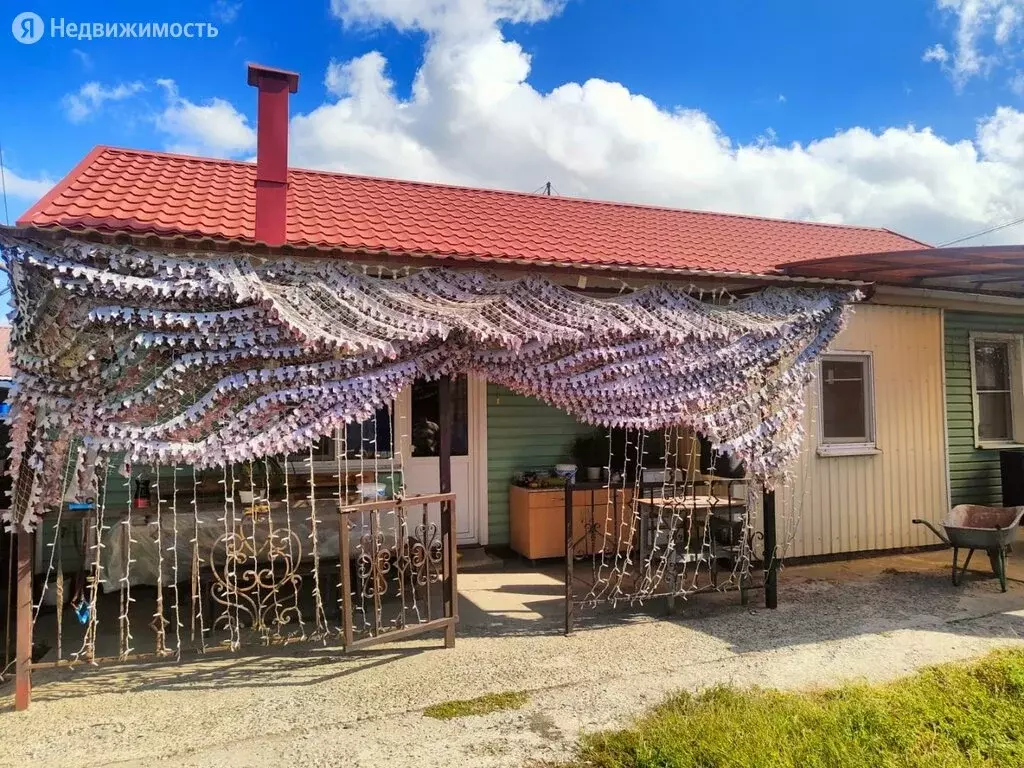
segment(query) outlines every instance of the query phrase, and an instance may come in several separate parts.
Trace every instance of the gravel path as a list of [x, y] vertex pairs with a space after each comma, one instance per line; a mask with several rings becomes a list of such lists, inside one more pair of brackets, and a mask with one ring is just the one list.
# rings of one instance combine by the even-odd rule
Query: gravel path
[[[349, 656], [304, 646], [274, 654], [207, 658], [179, 665], [105, 667], [37, 673], [34, 706], [26, 713], [0, 714], [0, 766], [150, 765], [161, 760], [177, 766], [251, 766], [255, 765], [468, 767], [517, 766], [568, 757], [579, 733], [621, 724], [670, 692], [721, 683], [791, 687], [823, 685], [854, 678], [887, 679], [932, 663], [975, 656], [995, 647], [1021, 644], [1024, 633], [1024, 584], [1015, 580], [1004, 596], [992, 580], [975, 580], [955, 589], [938, 569], [948, 555], [941, 554], [786, 569], [778, 611], [740, 608], [735, 597], [691, 600], [673, 620], [640, 617], [585, 629], [567, 638], [557, 633], [557, 582], [552, 579], [526, 587], [518, 600], [508, 598], [509, 573], [468, 573], [460, 576], [465, 611], [457, 647], [447, 652], [428, 640]], [[429, 704], [501, 690], [529, 690], [531, 702], [522, 710], [444, 722], [423, 717], [422, 709]]]

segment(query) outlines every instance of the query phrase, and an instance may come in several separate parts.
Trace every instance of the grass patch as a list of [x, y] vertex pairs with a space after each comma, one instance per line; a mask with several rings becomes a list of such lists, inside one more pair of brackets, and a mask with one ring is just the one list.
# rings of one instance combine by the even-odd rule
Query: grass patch
[[529, 698], [526, 693], [511, 691], [484, 695], [473, 699], [448, 701], [427, 707], [424, 711], [425, 716], [437, 719], [451, 719], [459, 717], [482, 715], [497, 711], [518, 709], [525, 705]]
[[830, 690], [799, 693], [719, 687], [694, 695], [681, 693], [645, 715], [631, 728], [597, 734], [583, 739], [577, 761], [563, 768], [821, 768], [940, 768], [1024, 766], [1024, 651], [997, 652], [973, 664], [948, 664], [925, 669], [910, 677], [882, 685], [853, 684]]

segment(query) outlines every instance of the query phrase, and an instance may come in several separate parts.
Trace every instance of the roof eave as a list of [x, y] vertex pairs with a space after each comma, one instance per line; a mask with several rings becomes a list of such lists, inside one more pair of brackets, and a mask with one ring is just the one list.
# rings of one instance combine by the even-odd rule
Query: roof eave
[[29, 225], [10, 228], [0, 227], [0, 231], [52, 240], [68, 238], [145, 248], [161, 247], [168, 250], [209, 251], [220, 253], [244, 252], [257, 256], [285, 255], [302, 258], [319, 258], [330, 257], [369, 262], [385, 259], [392, 264], [418, 266], [427, 261], [438, 266], [472, 263], [493, 266], [549, 271], [565, 274], [594, 274], [624, 278], [681, 280], [696, 279], [781, 284], [824, 285], [856, 289], [867, 288], [871, 283], [858, 280], [791, 275], [778, 271], [770, 273], [751, 273], [723, 270], [663, 267], [623, 264], [594, 264], [531, 259], [485, 254], [437, 253], [376, 248], [288, 244], [277, 246], [254, 240], [237, 238], [218, 238], [205, 235], [143, 233], [126, 231], [107, 231], [90, 228], [73, 228], [57, 225], [45, 226]]

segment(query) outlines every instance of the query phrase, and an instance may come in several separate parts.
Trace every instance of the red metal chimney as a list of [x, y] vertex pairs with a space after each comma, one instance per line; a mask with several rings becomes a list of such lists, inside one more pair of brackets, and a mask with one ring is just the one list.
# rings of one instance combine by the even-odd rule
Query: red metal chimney
[[256, 202], [254, 235], [256, 240], [272, 245], [282, 245], [286, 242], [287, 168], [289, 109], [288, 104], [289, 93], [297, 92], [299, 75], [292, 72], [249, 63], [247, 82], [258, 89], [257, 132], [257, 173], [255, 186]]

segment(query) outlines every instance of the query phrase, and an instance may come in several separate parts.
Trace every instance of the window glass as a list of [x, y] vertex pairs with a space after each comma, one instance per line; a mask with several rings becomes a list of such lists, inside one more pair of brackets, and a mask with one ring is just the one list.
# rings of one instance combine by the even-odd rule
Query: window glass
[[1012, 440], [1012, 420], [1011, 397], [1009, 393], [988, 392], [990, 393], [979, 393], [978, 398], [979, 413], [978, 418], [978, 435], [981, 440]]
[[348, 458], [386, 458], [392, 455], [393, 447], [392, 424], [392, 414], [390, 408], [384, 407], [376, 410], [374, 417], [361, 423], [350, 423], [345, 426], [343, 445], [347, 452]]
[[1002, 342], [985, 341], [974, 344], [975, 384], [978, 406], [977, 422], [979, 440], [1013, 440], [1012, 398], [1011, 391], [1011, 358], [1009, 344]]
[[[376, 410], [374, 417], [365, 421], [346, 424], [342, 429], [341, 436], [343, 440], [341, 446], [346, 451], [345, 458], [354, 459], [391, 458], [393, 449], [392, 412], [387, 406]], [[332, 460], [336, 458], [337, 442], [335, 435], [320, 436], [314, 445], [313, 450], [314, 457], [319, 460]], [[295, 454], [298, 459], [306, 458], [301, 454]]]
[[993, 342], [980, 342], [975, 345], [975, 361], [977, 377], [977, 388], [979, 392], [986, 391], [1010, 391], [1010, 378], [1009, 351], [1008, 344]]
[[826, 442], [870, 442], [873, 438], [870, 427], [869, 400], [869, 359], [823, 358], [821, 365], [821, 385], [822, 401], [821, 405], [822, 433]]
[[[418, 380], [413, 383], [411, 412], [412, 424], [412, 455], [417, 458], [438, 456], [440, 448], [439, 415], [439, 382]], [[451, 456], [468, 456], [468, 382], [465, 375], [451, 380], [452, 428]]]

